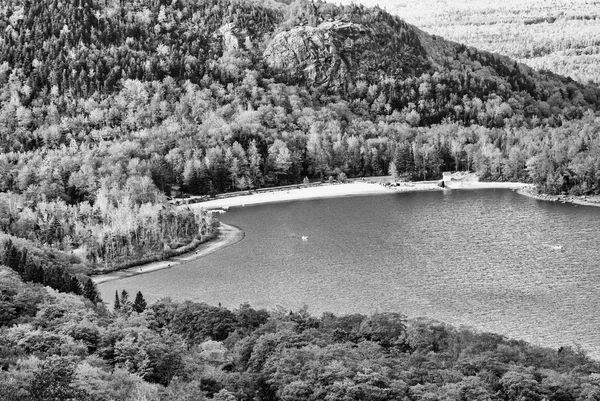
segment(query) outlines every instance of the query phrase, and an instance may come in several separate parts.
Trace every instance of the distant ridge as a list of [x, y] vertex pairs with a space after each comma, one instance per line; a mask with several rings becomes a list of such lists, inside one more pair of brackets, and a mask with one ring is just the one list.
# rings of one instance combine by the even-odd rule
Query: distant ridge
[[[474, 118], [459, 108], [469, 108], [469, 99], [478, 98], [485, 102], [491, 98], [500, 104], [510, 99], [524, 108], [535, 102], [545, 102], [555, 94], [562, 100], [572, 98], [578, 92], [582, 101], [577, 105], [596, 109], [599, 91], [596, 86], [581, 86], [571, 79], [548, 72], [538, 72], [505, 56], [482, 51], [429, 34], [380, 9], [354, 5], [337, 7], [324, 3], [316, 10], [308, 7], [294, 25], [287, 22], [287, 28], [276, 34], [267, 44], [264, 56], [276, 77], [290, 84], [304, 85], [351, 98], [369, 97], [366, 91], [376, 85], [382, 100], [391, 106], [391, 110], [418, 111], [424, 124], [440, 123], [442, 119], [449, 118], [467, 123]], [[499, 112], [499, 120], [511, 114], [506, 103]], [[571, 110], [568, 118], [581, 118], [581, 113]]]
[[600, 35], [600, 9], [598, 1], [584, 1], [557, 0], [550, 3], [542, 0], [508, 0], [500, 2], [473, 0], [450, 0], [442, 2], [434, 0], [423, 0], [416, 2], [409, 0], [335, 0], [336, 3], [346, 4], [359, 3], [368, 6], [378, 5], [392, 14], [396, 15], [430, 33], [484, 50], [503, 54], [520, 61], [537, 70], [547, 70], [561, 75], [568, 76], [581, 83], [595, 82], [600, 84], [600, 50], [598, 39]]

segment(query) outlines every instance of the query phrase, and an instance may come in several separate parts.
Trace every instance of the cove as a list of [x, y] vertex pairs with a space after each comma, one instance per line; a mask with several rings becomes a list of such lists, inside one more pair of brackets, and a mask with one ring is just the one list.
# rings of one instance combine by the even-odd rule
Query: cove
[[111, 302], [116, 290], [141, 291], [149, 302], [165, 297], [181, 300], [187, 299], [234, 308], [247, 301], [255, 308], [283, 308], [296, 310], [306, 304], [315, 316], [327, 310], [337, 314], [397, 311], [412, 317], [425, 316], [456, 325], [466, 325], [481, 331], [491, 331], [544, 346], [579, 345], [595, 358], [600, 358], [600, 339], [597, 334], [600, 323], [600, 265], [600, 208], [546, 202], [522, 196], [510, 190], [488, 189], [400, 193], [298, 201], [231, 208], [220, 219], [245, 230], [245, 238], [238, 243], [202, 258], [170, 269], [99, 284], [103, 299]]

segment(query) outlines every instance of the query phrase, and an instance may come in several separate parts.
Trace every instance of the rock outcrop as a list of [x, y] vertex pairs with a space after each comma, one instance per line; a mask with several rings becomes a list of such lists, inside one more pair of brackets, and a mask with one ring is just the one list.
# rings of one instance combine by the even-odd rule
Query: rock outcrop
[[[415, 67], [424, 67], [424, 58], [417, 57], [416, 63], [402, 56], [417, 54], [420, 46], [415, 46], [407, 41], [403, 42], [399, 37], [397, 41], [390, 40], [390, 32], [392, 28], [383, 23], [365, 24], [341, 20], [325, 21], [315, 27], [311, 26], [299, 26], [277, 34], [268, 44], [264, 53], [265, 62], [281, 77], [289, 81], [303, 82], [314, 87], [325, 87], [346, 90], [358, 80], [376, 81], [387, 76], [396, 76], [415, 71]], [[393, 53], [397, 56], [393, 65], [386, 65], [377, 60], [390, 60], [389, 53]]]
[[219, 28], [215, 33], [215, 36], [222, 38], [223, 44], [223, 48], [227, 51], [232, 51], [240, 48], [251, 49], [252, 45], [249, 35], [246, 29], [240, 29], [233, 23], [227, 23]]
[[264, 54], [266, 60], [269, 66], [282, 75], [292, 78], [303, 78], [310, 84], [317, 86], [341, 86], [345, 87], [349, 84], [356, 69], [354, 65], [356, 61], [351, 57], [358, 40], [368, 40], [368, 31], [364, 26], [354, 23], [335, 21], [337, 22], [325, 22], [316, 27], [308, 26], [296, 27], [290, 30], [277, 34], [267, 47]]

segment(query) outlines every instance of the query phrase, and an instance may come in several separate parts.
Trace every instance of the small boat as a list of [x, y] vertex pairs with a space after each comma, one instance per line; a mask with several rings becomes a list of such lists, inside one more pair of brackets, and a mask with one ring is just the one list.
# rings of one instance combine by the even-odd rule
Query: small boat
[[308, 237], [307, 236], [303, 236], [301, 237], [303, 241], [307, 241], [308, 239]]
[[564, 246], [560, 245], [556, 245], [544, 244], [543, 245], [551, 249], [555, 250], [564, 251]]

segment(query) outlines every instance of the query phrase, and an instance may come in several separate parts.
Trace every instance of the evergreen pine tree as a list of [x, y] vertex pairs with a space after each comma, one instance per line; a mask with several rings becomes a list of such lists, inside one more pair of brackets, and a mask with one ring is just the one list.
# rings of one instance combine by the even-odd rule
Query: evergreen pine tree
[[12, 249], [14, 246], [12, 242], [12, 240], [8, 239], [4, 244], [4, 253], [3, 258], [2, 260], [3, 264], [8, 266], [8, 261], [9, 261]]
[[25, 270], [25, 268], [27, 264], [27, 257], [28, 253], [27, 248], [23, 248], [22, 252], [21, 253], [21, 257], [15, 269], [19, 275], [23, 276], [22, 275]]
[[79, 280], [76, 276], [72, 275], [70, 277], [70, 288], [69, 292], [71, 292], [77, 295], [82, 295], [83, 293], [80, 281]]
[[118, 292], [119, 291], [115, 290], [115, 297], [114, 306], [114, 310], [118, 310], [121, 309], [121, 305], [119, 297]]
[[44, 280], [44, 269], [36, 265], [31, 262], [28, 262], [25, 267], [22, 277], [24, 281], [33, 281], [31, 282], [46, 284]]
[[88, 278], [84, 285], [83, 292], [83, 296], [88, 299], [93, 303], [96, 304], [96, 303], [101, 301], [101, 299], [94, 284], [92, 280]]
[[21, 275], [21, 277], [25, 282], [29, 281], [33, 281], [34, 273], [34, 265], [31, 263], [27, 263], [24, 270]]
[[65, 273], [63, 269], [58, 267], [47, 268], [44, 274], [44, 279], [43, 284], [49, 286], [54, 289], [60, 292], [70, 292], [70, 282], [69, 278], [65, 277]]
[[142, 291], [138, 291], [136, 295], [136, 297], [132, 306], [132, 309], [136, 312], [140, 313], [144, 311], [147, 305], [147, 304], [141, 292]]
[[128, 298], [128, 292], [126, 290], [122, 290], [121, 295], [121, 305], [124, 306], [128, 304], [129, 303]]
[[12, 246], [8, 258], [9, 259], [5, 261], [6, 265], [16, 271], [18, 271], [19, 265], [21, 258], [21, 253], [16, 247]]
[[60, 270], [59, 269], [60, 274], [59, 285], [59, 291], [67, 293], [71, 293], [72, 282], [71, 281], [71, 275], [65, 271], [60, 272]]

